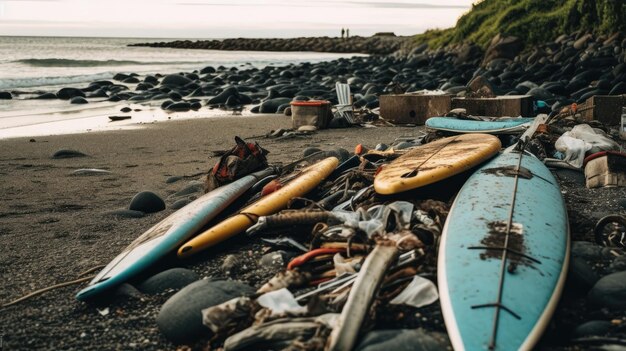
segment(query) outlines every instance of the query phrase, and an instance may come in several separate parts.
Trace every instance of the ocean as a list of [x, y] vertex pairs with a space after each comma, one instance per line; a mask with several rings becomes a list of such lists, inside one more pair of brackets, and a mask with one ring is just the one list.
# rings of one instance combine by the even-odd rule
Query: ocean
[[[355, 55], [308, 52], [286, 52], [228, 51], [135, 47], [126, 46], [133, 43], [170, 41], [175, 39], [139, 38], [90, 38], [68, 37], [0, 37], [0, 91], [19, 91], [20, 95], [12, 100], [0, 100], [0, 138], [82, 132], [124, 127], [128, 128], [144, 123], [169, 119], [173, 116], [155, 110], [143, 117], [134, 117], [132, 122], [119, 123], [112, 127], [105, 116], [118, 111], [117, 107], [128, 103], [114, 103], [103, 101], [77, 106], [61, 100], [31, 100], [29, 94], [41, 91], [56, 91], [62, 87], [83, 87], [94, 81], [111, 79], [116, 73], [163, 74], [199, 70], [206, 66], [251, 67], [261, 68], [268, 65], [281, 66], [293, 63], [309, 62], [314, 63]], [[214, 116], [203, 109], [198, 113], [185, 114], [182, 118]]]

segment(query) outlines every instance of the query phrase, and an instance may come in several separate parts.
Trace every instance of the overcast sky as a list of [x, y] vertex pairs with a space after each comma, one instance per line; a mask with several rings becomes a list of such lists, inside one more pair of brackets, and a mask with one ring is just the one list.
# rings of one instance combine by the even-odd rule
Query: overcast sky
[[93, 36], [183, 38], [274, 37], [319, 36], [338, 36], [342, 27], [349, 27], [351, 35], [367, 36], [379, 31], [392, 31], [399, 35], [417, 34], [431, 28], [445, 28], [453, 26], [460, 15], [468, 11], [473, 0], [361, 0], [347, 1], [325, 0], [120, 0], [0, 0], [0, 35]]

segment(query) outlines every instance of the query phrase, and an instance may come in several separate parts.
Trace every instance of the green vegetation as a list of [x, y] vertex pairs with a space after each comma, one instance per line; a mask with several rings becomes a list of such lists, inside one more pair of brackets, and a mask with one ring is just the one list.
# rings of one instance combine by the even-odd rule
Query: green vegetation
[[430, 48], [436, 48], [466, 41], [475, 43], [484, 48], [488, 46], [491, 39], [498, 33], [517, 36], [525, 40], [526, 45], [552, 40], [562, 34], [567, 34], [579, 30], [587, 31], [599, 34], [608, 34], [618, 31], [626, 31], [626, 0], [483, 0], [474, 4], [471, 10], [460, 18], [454, 28], [430, 30], [414, 37], [415, 44], [428, 43]]

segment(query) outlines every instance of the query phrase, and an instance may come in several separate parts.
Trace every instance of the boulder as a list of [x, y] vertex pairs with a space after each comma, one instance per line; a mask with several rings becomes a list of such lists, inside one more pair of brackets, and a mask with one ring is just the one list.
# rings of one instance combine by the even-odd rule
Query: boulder
[[157, 325], [162, 334], [169, 340], [177, 344], [188, 343], [193, 342], [203, 337], [210, 338], [212, 331], [202, 324], [202, 316], [201, 311], [209, 307], [217, 305], [240, 296], [249, 296], [255, 293], [255, 289], [243, 283], [235, 281], [215, 280], [200, 280], [188, 285], [165, 302], [160, 311], [156, 319]]
[[483, 58], [482, 66], [486, 65], [490, 62], [495, 59], [506, 59], [511, 60], [515, 58], [520, 52], [523, 48], [523, 44], [521, 40], [517, 37], [513, 36], [504, 36], [498, 33], [492, 40], [490, 44], [485, 53], [484, 60]]
[[591, 290], [588, 295], [588, 301], [593, 304], [599, 306], [622, 310], [626, 309], [626, 271], [613, 273], [600, 279]]

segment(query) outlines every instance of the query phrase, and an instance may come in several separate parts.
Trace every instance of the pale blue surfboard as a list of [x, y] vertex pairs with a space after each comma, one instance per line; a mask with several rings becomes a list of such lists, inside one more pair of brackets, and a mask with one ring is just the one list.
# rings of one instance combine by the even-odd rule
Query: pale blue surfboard
[[176, 250], [183, 243], [189, 239], [206, 224], [220, 213], [261, 179], [273, 173], [273, 169], [267, 169], [249, 175], [207, 193], [172, 214], [146, 231], [134, 241], [121, 253], [110, 262], [88, 285], [76, 295], [77, 299], [83, 301], [104, 293], [135, 277], [146, 270], [169, 253]]
[[532, 122], [535, 118], [514, 118], [501, 120], [487, 121], [467, 120], [450, 117], [433, 117], [426, 120], [425, 124], [428, 128], [436, 130], [459, 133], [478, 133], [499, 134], [516, 133], [525, 130]]
[[[567, 270], [569, 258], [569, 234], [567, 214], [558, 183], [542, 162], [531, 155], [510, 152], [501, 154], [477, 170], [462, 187], [454, 202], [444, 227], [438, 256], [438, 282], [443, 316], [454, 350], [531, 350], [543, 333], [559, 300]], [[509, 251], [503, 261], [503, 248], [510, 214], [512, 219], [507, 247], [524, 256]], [[521, 156], [519, 177], [514, 176]], [[504, 307], [497, 309], [494, 305], [498, 300]]]

